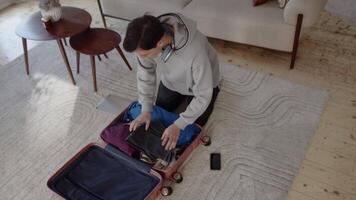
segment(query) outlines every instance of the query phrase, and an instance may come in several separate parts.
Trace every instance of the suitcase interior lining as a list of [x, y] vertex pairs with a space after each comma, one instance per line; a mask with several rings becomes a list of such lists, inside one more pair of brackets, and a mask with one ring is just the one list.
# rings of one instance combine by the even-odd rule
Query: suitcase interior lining
[[113, 149], [105, 150], [97, 146], [92, 146], [84, 152], [73, 162], [58, 176], [48, 186], [63, 197], [67, 199], [109, 200], [128, 200], [142, 200], [160, 183], [160, 179], [153, 175], [149, 174], [149, 167], [137, 162], [118, 151]]

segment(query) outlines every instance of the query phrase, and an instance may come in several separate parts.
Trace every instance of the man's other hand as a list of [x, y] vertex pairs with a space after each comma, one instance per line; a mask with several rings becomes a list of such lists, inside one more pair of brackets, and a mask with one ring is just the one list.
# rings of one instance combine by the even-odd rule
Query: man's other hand
[[174, 124], [173, 124], [166, 128], [161, 138], [162, 140], [162, 145], [166, 147], [164, 148], [167, 150], [171, 150], [175, 148], [178, 140], [179, 138], [180, 133], [180, 129]]
[[130, 123], [130, 127], [129, 128], [130, 132], [134, 131], [138, 127], [142, 125], [143, 124], [145, 124], [145, 129], [148, 130], [150, 124], [151, 118], [151, 113], [149, 112], [143, 111], [145, 112], [143, 112], [134, 120]]

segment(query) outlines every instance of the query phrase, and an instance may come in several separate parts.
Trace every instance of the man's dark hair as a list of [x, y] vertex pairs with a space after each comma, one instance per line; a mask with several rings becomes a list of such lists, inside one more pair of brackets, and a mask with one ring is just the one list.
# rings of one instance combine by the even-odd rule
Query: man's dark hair
[[157, 43], [162, 37], [164, 34], [164, 28], [161, 23], [156, 17], [149, 15], [145, 15], [143, 16], [135, 19], [129, 23], [127, 29], [125, 38], [123, 44], [124, 49], [128, 52], [132, 52], [136, 50], [138, 48], [140, 48], [144, 50], [148, 50], [156, 47]]

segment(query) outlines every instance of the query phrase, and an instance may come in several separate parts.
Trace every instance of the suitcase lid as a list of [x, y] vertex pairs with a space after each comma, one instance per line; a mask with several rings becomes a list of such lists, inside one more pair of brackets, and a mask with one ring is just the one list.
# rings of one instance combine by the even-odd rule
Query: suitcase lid
[[140, 200], [144, 199], [152, 193], [161, 183], [162, 178], [160, 175], [150, 173], [151, 167], [134, 159], [117, 150], [109, 144], [105, 149], [93, 143], [88, 145], [78, 153], [50, 178], [47, 184], [49, 188], [61, 196], [66, 199], [72, 199], [109, 200], [113, 199], [118, 200], [123, 199]]

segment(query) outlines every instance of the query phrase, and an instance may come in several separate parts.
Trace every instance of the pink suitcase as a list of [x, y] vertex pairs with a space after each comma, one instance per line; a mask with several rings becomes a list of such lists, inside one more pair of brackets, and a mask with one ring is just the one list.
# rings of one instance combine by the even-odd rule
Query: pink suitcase
[[[122, 119], [127, 109], [126, 109], [116, 117], [101, 133], [101, 138], [95, 143], [89, 144], [81, 150], [59, 169], [47, 182], [48, 187], [60, 196], [66, 199], [89, 199], [98, 200], [102, 199], [109, 200], [113, 199], [118, 200], [122, 199], [139, 200], [153, 200], [160, 194], [164, 196], [170, 195], [173, 191], [170, 186], [163, 186], [163, 180], [168, 180], [177, 183], [182, 182], [183, 178], [182, 174], [178, 171], [184, 162], [197, 147], [201, 144], [206, 145], [210, 145], [210, 137], [205, 135], [203, 129], [199, 134], [185, 150], [180, 155], [175, 162], [163, 169], [158, 165], [149, 165], [133, 157], [135, 150], [131, 148], [128, 144], [124, 145], [122, 141], [128, 136], [128, 125], [123, 123]], [[108, 135], [107, 130], [114, 127], [117, 128], [118, 124], [123, 126], [116, 130], [121, 134]], [[112, 170], [112, 166], [118, 167]], [[99, 176], [103, 180], [97, 180]]]

